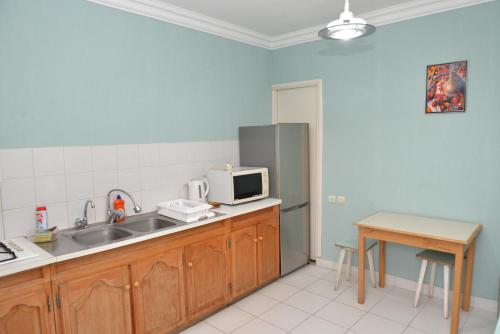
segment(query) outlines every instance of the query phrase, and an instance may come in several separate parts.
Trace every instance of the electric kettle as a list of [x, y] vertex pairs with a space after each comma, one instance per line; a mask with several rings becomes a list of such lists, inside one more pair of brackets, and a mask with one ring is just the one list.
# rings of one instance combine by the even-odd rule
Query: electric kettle
[[205, 180], [191, 180], [188, 184], [188, 196], [189, 200], [200, 202], [206, 202], [206, 198], [209, 191], [209, 185], [207, 181]]

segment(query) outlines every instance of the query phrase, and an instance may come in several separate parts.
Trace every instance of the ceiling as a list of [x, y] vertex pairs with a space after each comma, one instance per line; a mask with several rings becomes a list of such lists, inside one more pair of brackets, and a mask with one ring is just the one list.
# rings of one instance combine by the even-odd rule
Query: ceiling
[[[312, 41], [319, 39], [318, 32], [325, 24], [338, 17], [343, 8], [343, 0], [86, 0], [88, 1], [175, 24], [252, 45], [272, 50]], [[476, 5], [494, 0], [351, 0], [351, 11], [358, 17], [364, 18], [370, 23], [378, 27], [384, 25], [464, 7]]]
[[[162, 2], [205, 15], [249, 29], [270, 36], [274, 36], [326, 23], [338, 17], [343, 8], [343, 0], [161, 0]], [[409, 1], [393, 0], [351, 0], [351, 10], [356, 15], [404, 3]]]

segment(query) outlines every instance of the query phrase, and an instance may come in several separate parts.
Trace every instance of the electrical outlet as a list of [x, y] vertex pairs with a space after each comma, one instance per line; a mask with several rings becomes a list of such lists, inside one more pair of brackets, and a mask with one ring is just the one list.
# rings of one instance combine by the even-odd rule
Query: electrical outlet
[[342, 196], [337, 196], [337, 203], [341, 205], [345, 204], [346, 200], [345, 196], [341, 195]]
[[335, 203], [336, 201], [336, 196], [334, 195], [329, 195], [328, 198], [328, 202], [331, 203]]

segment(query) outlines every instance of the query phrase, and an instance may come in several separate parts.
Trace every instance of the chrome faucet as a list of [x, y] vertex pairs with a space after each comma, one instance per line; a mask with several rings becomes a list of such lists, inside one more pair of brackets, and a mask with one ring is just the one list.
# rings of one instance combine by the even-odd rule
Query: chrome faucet
[[134, 206], [133, 209], [135, 213], [138, 213], [142, 211], [142, 209], [136, 202], [132, 195], [122, 189], [113, 189], [108, 192], [107, 197], [107, 208], [108, 224], [112, 224], [117, 216], [119, 215], [111, 209], [111, 205], [110, 202], [111, 198], [111, 194], [114, 192], [119, 192], [124, 194], [128, 196], [131, 200]]
[[88, 218], [87, 214], [89, 203], [91, 207], [91, 208], [95, 208], [95, 204], [93, 200], [87, 200], [85, 204], [82, 218], [77, 218], [75, 221], [75, 225], [81, 228], [86, 229], [88, 226]]

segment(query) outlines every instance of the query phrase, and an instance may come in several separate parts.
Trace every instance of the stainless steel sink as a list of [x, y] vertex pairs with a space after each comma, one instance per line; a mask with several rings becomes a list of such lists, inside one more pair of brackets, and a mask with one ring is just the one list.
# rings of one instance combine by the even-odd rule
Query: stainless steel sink
[[79, 232], [72, 236], [72, 239], [76, 242], [82, 245], [89, 246], [109, 243], [123, 239], [128, 237], [132, 235], [132, 233], [122, 229], [114, 227], [103, 227], [87, 231], [83, 231]]
[[147, 219], [129, 223], [125, 223], [123, 227], [137, 232], [151, 232], [165, 228], [170, 227], [178, 225], [165, 219], [156, 218], [152, 217]]

